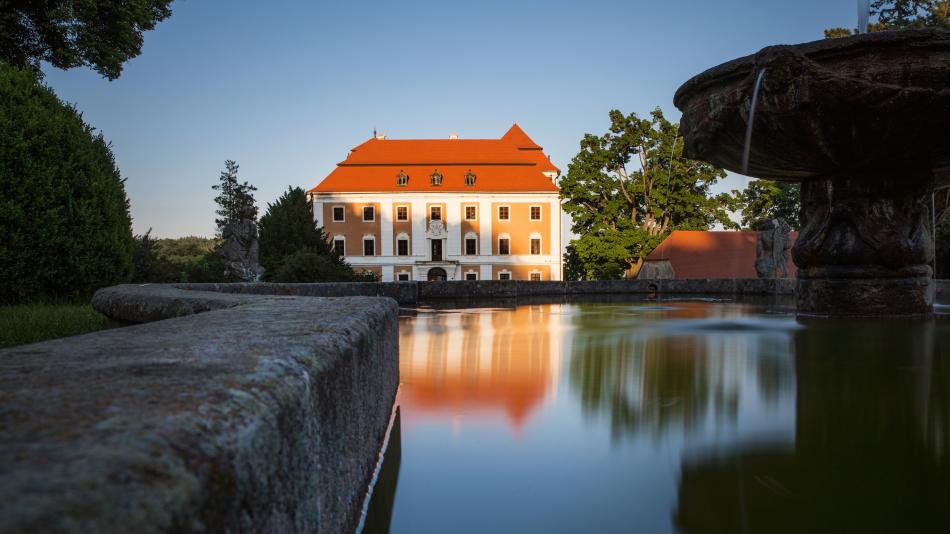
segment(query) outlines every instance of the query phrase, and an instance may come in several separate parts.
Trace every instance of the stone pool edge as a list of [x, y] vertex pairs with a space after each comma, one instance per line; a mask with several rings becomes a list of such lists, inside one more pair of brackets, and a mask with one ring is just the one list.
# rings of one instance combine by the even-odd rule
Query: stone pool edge
[[398, 382], [398, 306], [391, 298], [315, 298], [251, 295], [185, 290], [169, 285], [126, 285], [103, 289], [93, 299], [94, 308], [116, 320], [145, 324], [0, 350], [0, 531], [235, 531], [340, 532], [353, 531], [389, 420]]

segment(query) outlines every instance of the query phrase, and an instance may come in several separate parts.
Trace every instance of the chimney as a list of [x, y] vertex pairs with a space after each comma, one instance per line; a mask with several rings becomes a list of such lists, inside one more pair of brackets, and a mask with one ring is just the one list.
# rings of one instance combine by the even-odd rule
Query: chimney
[[377, 134], [375, 137], [375, 139], [380, 140], [384, 140], [386, 139], [386, 135], [384, 134]]
[[452, 133], [449, 135], [449, 139], [452, 140], [458, 140], [459, 138], [458, 134], [456, 133]]

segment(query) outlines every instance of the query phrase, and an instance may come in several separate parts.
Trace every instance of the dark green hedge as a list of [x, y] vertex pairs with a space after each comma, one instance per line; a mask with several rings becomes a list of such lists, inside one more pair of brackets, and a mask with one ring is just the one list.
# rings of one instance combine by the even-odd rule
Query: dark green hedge
[[10, 303], [43, 300], [67, 300], [86, 299], [98, 288], [127, 281], [131, 275], [132, 257], [132, 234], [128, 201], [109, 144], [86, 123], [76, 109], [61, 102], [51, 90], [38, 82], [31, 73], [0, 63], [0, 303]]

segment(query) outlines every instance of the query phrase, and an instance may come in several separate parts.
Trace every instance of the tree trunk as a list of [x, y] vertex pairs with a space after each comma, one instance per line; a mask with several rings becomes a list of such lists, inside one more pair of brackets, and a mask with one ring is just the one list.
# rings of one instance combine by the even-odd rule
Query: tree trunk
[[630, 264], [628, 268], [625, 271], [625, 279], [635, 279], [639, 273], [642, 268], [644, 263], [644, 257], [639, 257], [634, 263]]

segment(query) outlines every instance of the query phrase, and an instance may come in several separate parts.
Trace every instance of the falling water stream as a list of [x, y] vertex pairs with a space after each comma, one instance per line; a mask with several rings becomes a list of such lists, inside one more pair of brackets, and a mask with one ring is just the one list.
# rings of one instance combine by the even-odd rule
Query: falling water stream
[[868, 28], [870, 15], [870, 0], [858, 0], [858, 33], [864, 34], [868, 32]]
[[758, 73], [754, 87], [747, 126], [742, 162], [742, 174], [748, 175], [748, 168], [753, 127], [759, 93], [763, 79], [767, 69], [763, 67]]

